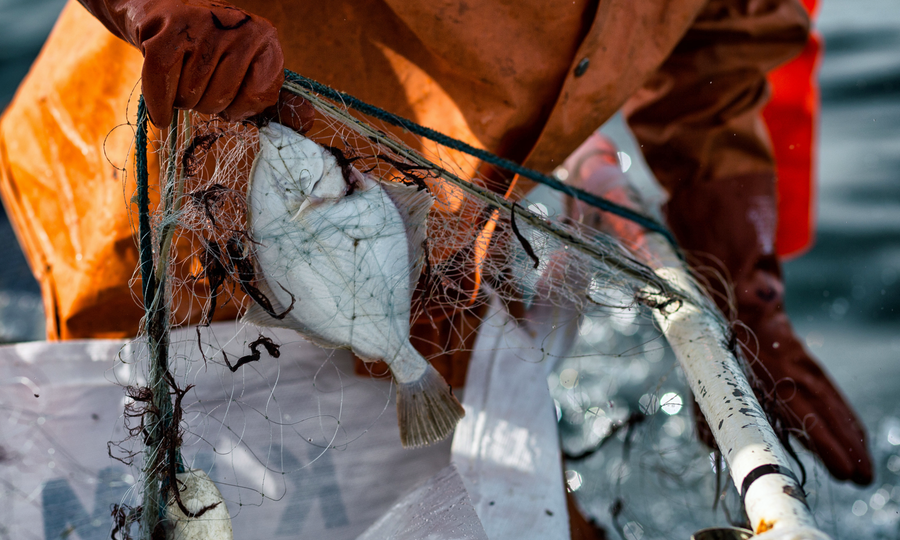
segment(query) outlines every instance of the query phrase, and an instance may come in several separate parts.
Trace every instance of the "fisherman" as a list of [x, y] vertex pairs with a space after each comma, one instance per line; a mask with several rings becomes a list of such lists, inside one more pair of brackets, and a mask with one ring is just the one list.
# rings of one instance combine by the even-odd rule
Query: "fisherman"
[[[543, 172], [552, 171], [599, 126], [622, 108], [654, 174], [670, 196], [665, 208], [669, 225], [722, 306], [737, 308], [728, 313], [749, 330], [739, 336], [759, 357], [753, 367], [770, 396], [777, 396], [785, 408], [783, 421], [820, 458], [834, 477], [864, 485], [872, 482], [872, 466], [861, 421], [795, 334], [783, 308], [784, 291], [775, 242], [777, 208], [775, 162], [760, 112], [767, 99], [766, 73], [801, 50], [808, 40], [808, 17], [796, 0], [674, 0], [582, 0], [551, 6], [544, 2], [382, 0], [377, 2], [274, 0], [80, 0], [84, 7], [113, 34], [139, 51], [139, 55], [98, 28], [82, 7], [70, 2], [35, 67], [5, 115], [0, 138], [3, 195], [32, 266], [44, 289], [51, 338], [132, 336], [142, 313], [132, 306], [128, 283], [136, 262], [127, 213], [122, 208], [117, 171], [104, 158], [109, 128], [117, 123], [138, 76], [153, 124], [166, 127], [174, 109], [190, 109], [238, 122], [276, 107], [285, 67], [462, 140]], [[440, 331], [471, 343], [478, 323], [475, 315], [461, 311], [443, 321]], [[312, 112], [305, 104], [282, 100], [279, 105], [282, 118], [300, 128]], [[458, 353], [438, 363], [445, 370], [463, 374], [467, 355]], [[496, 176], [513, 198], [525, 194], [533, 185]], [[413, 326], [421, 336], [433, 331], [430, 324]], [[714, 277], [727, 276], [728, 287]]]

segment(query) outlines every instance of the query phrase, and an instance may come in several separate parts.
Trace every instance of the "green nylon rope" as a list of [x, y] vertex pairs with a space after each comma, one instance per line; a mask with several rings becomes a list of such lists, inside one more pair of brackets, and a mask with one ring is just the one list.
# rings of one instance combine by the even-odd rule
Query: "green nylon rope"
[[139, 231], [140, 268], [142, 280], [142, 289], [145, 309], [149, 310], [155, 295], [155, 280], [153, 270], [152, 245], [152, 235], [150, 227], [149, 210], [149, 179], [147, 151], [148, 141], [148, 115], [144, 98], [141, 94], [138, 105], [138, 120], [137, 131], [135, 140], [137, 197], [139, 216]]
[[[150, 423], [148, 439], [150, 451], [147, 456], [155, 456], [164, 449], [151, 447], [159, 444], [161, 430], [170, 430], [173, 419], [173, 412], [166, 379], [168, 372], [168, 330], [167, 326], [168, 312], [166, 306], [155, 304], [160, 284], [156, 280], [153, 263], [152, 233], [149, 210], [149, 176], [147, 150], [148, 146], [148, 115], [143, 94], [138, 101], [137, 130], [135, 140], [135, 161], [138, 213], [139, 259], [150, 356], [150, 379], [148, 383], [152, 393], [152, 403], [158, 409], [159, 418]], [[161, 487], [152, 473], [146, 479], [142, 520], [143, 538], [151, 538], [158, 524], [165, 516], [165, 497], [168, 490], [168, 477], [164, 478]], [[180, 448], [175, 451], [176, 472], [184, 472]], [[157, 501], [150, 504], [148, 497]]]

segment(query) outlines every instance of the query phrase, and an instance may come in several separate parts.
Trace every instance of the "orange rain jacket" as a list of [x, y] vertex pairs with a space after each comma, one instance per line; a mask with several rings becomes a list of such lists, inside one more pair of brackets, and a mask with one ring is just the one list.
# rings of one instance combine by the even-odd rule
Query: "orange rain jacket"
[[[766, 73], [801, 50], [808, 40], [808, 17], [797, 0], [581, 0], [558, 2], [539, 0], [381, 0], [316, 2], [297, 0], [239, 0], [234, 3], [275, 23], [284, 47], [286, 67], [457, 138], [549, 173], [599, 126], [624, 106], [653, 172], [666, 188], [736, 175], [774, 172], [773, 155], [760, 112], [767, 95]], [[134, 108], [141, 63], [140, 53], [110, 34], [76, 2], [69, 1], [43, 51], [0, 122], [0, 191], [32, 269], [42, 286], [50, 339], [134, 335], [142, 312], [132, 278], [137, 262], [128, 198], [135, 187], [119, 173], [131, 146], [133, 131], [123, 125], [129, 104]], [[531, 187], [525, 182], [516, 185], [520, 193]]]

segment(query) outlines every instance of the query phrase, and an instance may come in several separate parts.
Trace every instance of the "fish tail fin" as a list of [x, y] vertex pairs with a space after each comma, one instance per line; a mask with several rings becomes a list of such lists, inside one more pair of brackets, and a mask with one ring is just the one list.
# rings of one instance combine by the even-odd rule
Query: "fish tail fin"
[[465, 415], [464, 409], [452, 393], [449, 385], [435, 368], [429, 364], [420, 378], [411, 382], [397, 383], [397, 408], [401, 442], [404, 448], [415, 448], [429, 445], [444, 439], [452, 433], [460, 419]]

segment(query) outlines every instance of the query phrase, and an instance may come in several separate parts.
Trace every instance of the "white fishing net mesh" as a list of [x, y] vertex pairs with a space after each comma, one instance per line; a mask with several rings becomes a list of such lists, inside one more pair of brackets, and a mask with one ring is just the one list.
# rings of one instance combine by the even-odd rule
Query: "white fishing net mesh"
[[[428, 190], [436, 200], [429, 215], [423, 272], [412, 299], [413, 343], [429, 360], [453, 366], [452, 359], [467, 356], [476, 345], [474, 329], [496, 299], [524, 327], [543, 323], [529, 318], [530, 307], [559, 304], [571, 310], [579, 335], [564, 358], [543, 354], [543, 361], [558, 364], [547, 381], [558, 410], [568, 487], [607, 531], [630, 539], [687, 537], [699, 527], [741, 519], [741, 510], [725, 473], [718, 480], [709, 450], [694, 441], [690, 393], [649, 311], [674, 306], [691, 295], [656, 279], [641, 228], [543, 187], [513, 206], [496, 174], [473, 158], [423, 139], [415, 149], [388, 134], [395, 129], [370, 119], [360, 123], [341, 104], [312, 99], [318, 114], [306, 137], [335, 151], [347, 164], [381, 182], [393, 182]], [[348, 494], [326, 478], [365, 473], [365, 467], [394, 468], [398, 487], [414, 483], [436, 458], [426, 452], [363, 458], [345, 451], [367, 446], [398, 448], [393, 386], [383, 366], [357, 363], [347, 352], [318, 349], [290, 330], [264, 330], [240, 321], [238, 315], [256, 302], [268, 309], [252, 259], [265, 247], [247, 228], [247, 182], [259, 141], [258, 129], [182, 112], [177, 129], [150, 144], [163, 166], [157, 206], [151, 209], [154, 256], [169, 305], [169, 384], [180, 424], [167, 444], [178, 444], [185, 468], [204, 468], [219, 486], [240, 529], [251, 531], [278, 502], [296, 509], [290, 518], [267, 519], [276, 534], [292, 534], [310, 523], [353, 537], [378, 516], [382, 506], [365, 506], [363, 493]], [[144, 441], [139, 428], [146, 405], [134, 397], [146, 383], [150, 351], [139, 345], [120, 362], [134, 367], [118, 383], [132, 387], [124, 419], [131, 435], [115, 442], [112, 454], [140, 464]], [[712, 508], [718, 490], [730, 493], [723, 504], [730, 516]], [[634, 202], [634, 193], [619, 188], [620, 202]], [[461, 313], [469, 314], [467, 322], [441, 326]], [[291, 309], [303, 309], [304, 298], [287, 291], [297, 302]], [[156, 473], [165, 478], [166, 459], [159, 460]], [[658, 494], [678, 488], [677, 500]], [[256, 517], [238, 519], [244, 511]], [[136, 494], [128, 504], [141, 504]]]
[[[739, 499], [716, 456], [696, 441], [690, 394], [672, 353], [651, 319], [652, 306], [665, 302], [643, 291], [659, 290], [632, 225], [602, 212], [583, 217], [568, 196], [541, 187], [515, 206], [517, 235], [508, 202], [475, 192], [447, 177], [486, 187], [492, 183], [476, 159], [404, 133], [402, 143], [387, 136], [394, 128], [370, 119], [361, 127], [342, 104], [322, 102], [309, 138], [340, 149], [354, 167], [382, 181], [425, 185], [437, 200], [428, 220], [427, 257], [410, 316], [433, 330], [412, 336], [429, 359], [452, 366], [447, 356], [465, 356], [479, 345], [462, 326], [441, 326], [454, 313], [468, 312], [478, 324], [505, 314], [478, 309], [497, 298], [525, 329], [542, 324], [528, 308], [550, 305], [570, 306], [577, 336], [565, 355], [540, 350], [537, 357], [556, 366], [546, 380], [557, 409], [567, 486], [612, 538], [688, 538], [697, 528], [742, 520]], [[186, 467], [206, 470], [224, 495], [238, 537], [356, 537], [403, 495], [445, 465], [450, 441], [425, 450], [401, 451], [394, 402], [394, 387], [383, 366], [358, 365], [348, 351], [321, 349], [289, 330], [262, 330], [239, 321], [238, 315], [257, 301], [245, 292], [260, 276], [247, 274], [248, 257], [262, 248], [246, 228], [246, 182], [258, 144], [258, 129], [184, 113], [175, 138], [156, 136], [151, 147], [161, 163], [175, 163], [174, 175], [150, 184], [155, 204], [151, 213], [155, 261], [161, 261], [168, 307], [170, 391], [183, 391], [174, 439]], [[0, 538], [109, 538], [110, 505], [120, 505], [112, 521], [126, 522], [129, 509], [142, 505], [145, 395], [151, 355], [144, 339], [120, 350], [115, 367], [102, 372], [111, 352], [93, 343], [74, 344], [83, 363], [70, 362], [49, 345], [3, 350], [0, 364], [1, 408], [9, 413], [0, 430], [0, 493], [14, 504], [0, 507]], [[862, 517], [869, 507], [883, 538], [895, 538], [897, 487], [885, 484], [869, 499], [847, 486], [836, 486], [806, 453], [801, 457], [811, 477], [805, 488], [816, 518], [836, 538], [854, 535], [860, 520], [839, 516], [839, 505]], [[878, 455], [889, 472], [900, 471], [893, 417], [880, 424]], [[131, 465], [107, 467], [106, 440], [113, 455]], [[66, 427], [58, 425], [86, 409], [97, 412]], [[42, 514], [26, 514], [43, 504], [44, 531], [32, 530]], [[168, 229], [173, 235], [171, 250], [160, 248]], [[125, 525], [114, 534], [121, 539], [137, 527]], [[166, 477], [165, 459], [157, 463], [156, 477]]]

